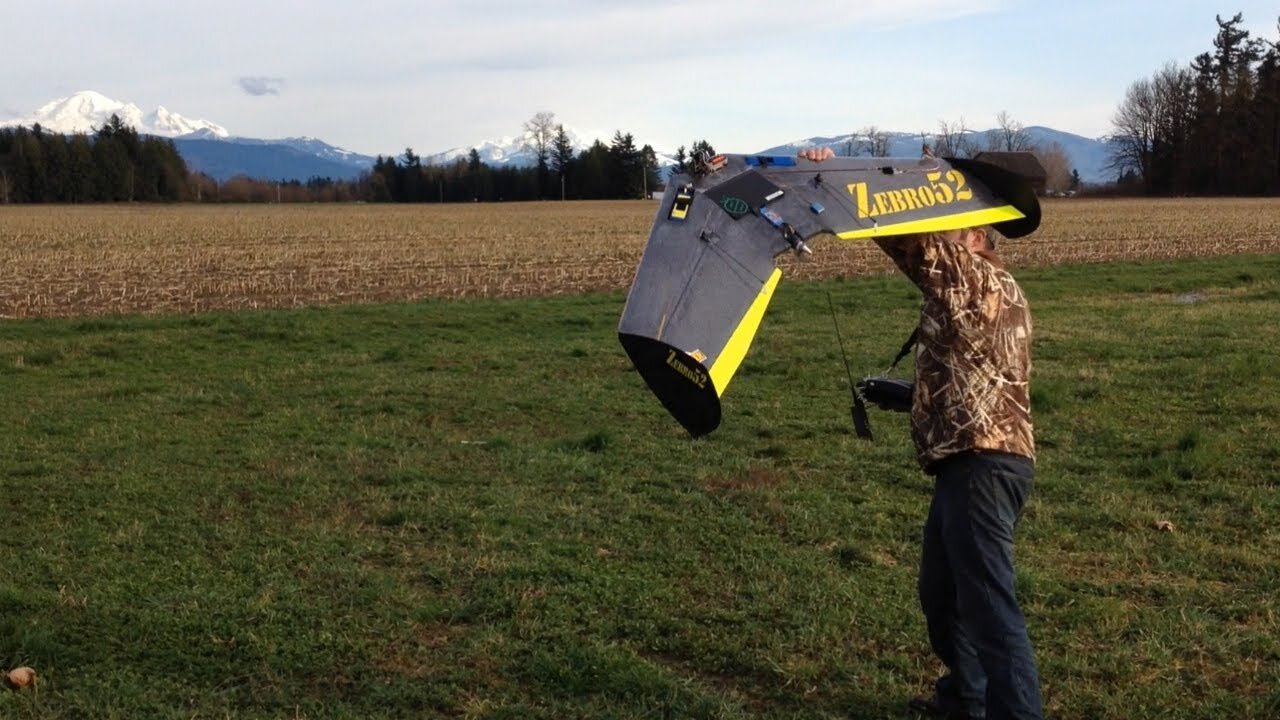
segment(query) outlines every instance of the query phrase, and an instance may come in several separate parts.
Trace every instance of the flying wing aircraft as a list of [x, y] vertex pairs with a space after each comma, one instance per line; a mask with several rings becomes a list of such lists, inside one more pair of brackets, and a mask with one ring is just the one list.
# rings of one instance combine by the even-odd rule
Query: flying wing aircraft
[[619, 323], [619, 340], [639, 373], [664, 406], [694, 438], [708, 434], [721, 423], [720, 399], [746, 355], [781, 276], [774, 257], [786, 251], [809, 252], [808, 240], [822, 233], [844, 240], [857, 240], [991, 224], [1006, 237], [1021, 237], [1037, 229], [1041, 217], [1033, 188], [1024, 178], [994, 165], [966, 159], [834, 158], [819, 163], [793, 156], [718, 155], [696, 159], [690, 172], [670, 178]]

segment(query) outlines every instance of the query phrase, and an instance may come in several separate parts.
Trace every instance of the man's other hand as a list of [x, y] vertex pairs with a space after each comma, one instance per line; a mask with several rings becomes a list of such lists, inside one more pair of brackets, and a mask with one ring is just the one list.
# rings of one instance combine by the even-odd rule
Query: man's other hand
[[834, 157], [835, 155], [832, 149], [827, 147], [816, 147], [812, 148], [806, 148], [798, 152], [799, 157], [805, 159], [818, 162]]

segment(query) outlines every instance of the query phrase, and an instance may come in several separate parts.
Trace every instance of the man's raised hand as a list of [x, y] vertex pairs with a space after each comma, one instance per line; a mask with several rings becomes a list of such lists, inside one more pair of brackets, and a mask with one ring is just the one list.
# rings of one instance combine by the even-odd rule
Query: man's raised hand
[[798, 152], [799, 157], [805, 159], [818, 162], [834, 157], [835, 155], [832, 149], [827, 147], [816, 147], [812, 148], [806, 148]]

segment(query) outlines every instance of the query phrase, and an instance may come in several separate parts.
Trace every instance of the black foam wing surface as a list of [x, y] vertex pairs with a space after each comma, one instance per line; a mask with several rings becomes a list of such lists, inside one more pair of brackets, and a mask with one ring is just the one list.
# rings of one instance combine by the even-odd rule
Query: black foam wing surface
[[1033, 188], [1024, 178], [994, 165], [971, 160], [947, 159], [836, 158], [817, 163], [792, 156], [724, 155], [699, 164], [699, 172], [672, 176], [660, 204], [618, 326], [620, 342], [643, 379], [667, 410], [694, 438], [712, 432], [721, 421], [721, 398], [746, 355], [782, 274], [774, 258], [789, 249], [807, 251], [809, 239], [825, 233], [849, 241], [991, 224], [1006, 237], [1022, 237], [1038, 228], [1041, 213]]

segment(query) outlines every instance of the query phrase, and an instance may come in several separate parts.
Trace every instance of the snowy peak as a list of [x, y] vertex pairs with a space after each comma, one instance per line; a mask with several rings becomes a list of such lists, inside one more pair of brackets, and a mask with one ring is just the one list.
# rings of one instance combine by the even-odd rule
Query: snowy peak
[[[472, 149], [476, 150], [482, 162], [489, 165], [533, 166], [536, 162], [536, 155], [527, 145], [528, 140], [526, 136], [515, 137], [505, 136], [497, 140], [484, 140], [471, 147], [459, 147], [422, 157], [423, 164], [438, 165], [447, 165], [459, 159], [467, 159]], [[566, 133], [576, 153], [583, 148], [572, 131], [566, 128]]]
[[[446, 165], [460, 159], [467, 159], [472, 149], [476, 150], [482, 162], [488, 165], [501, 165], [519, 167], [528, 167], [536, 164], [536, 152], [531, 148], [533, 137], [528, 131], [516, 136], [503, 136], [495, 140], [484, 140], [472, 146], [454, 148], [422, 157], [423, 164]], [[586, 134], [567, 125], [564, 125], [565, 134], [575, 155], [588, 148], [596, 138], [607, 144], [612, 136], [584, 139]]]
[[201, 133], [206, 136], [225, 138], [229, 136], [229, 132], [225, 128], [204, 120], [192, 120], [170, 111], [159, 105], [156, 110], [144, 116], [143, 121], [140, 127], [147, 128], [143, 132], [166, 137], [173, 137]]
[[[531, 149], [531, 137], [527, 133], [519, 136], [504, 136], [496, 140], [484, 140], [472, 146], [455, 148], [421, 157], [422, 163], [430, 165], [447, 165], [457, 161], [467, 159], [474, 148], [483, 164], [494, 166], [529, 167], [536, 164], [536, 152]], [[575, 156], [587, 149], [597, 140], [608, 146], [612, 141], [613, 135], [592, 135], [587, 140], [588, 134], [565, 125], [564, 129]], [[655, 150], [659, 166], [675, 165], [675, 161], [671, 153]], [[637, 138], [634, 143], [639, 148], [646, 144]]]
[[161, 106], [145, 114], [137, 105], [112, 99], [94, 91], [80, 91], [70, 96], [53, 100], [26, 117], [0, 122], [0, 127], [21, 125], [30, 126], [37, 124], [48, 131], [65, 134], [92, 133], [107, 123], [113, 114], [118, 116], [124, 124], [135, 128], [139, 133], [167, 137], [176, 137], [198, 132], [208, 137], [226, 138], [230, 134], [225, 128], [201, 119], [193, 120], [172, 112]]
[[93, 91], [82, 91], [71, 96], [54, 100], [41, 107], [26, 119], [7, 123], [30, 125], [38, 123], [47, 130], [62, 133], [91, 132], [107, 122], [112, 114], [117, 114], [125, 124], [139, 127], [143, 114], [139, 106], [114, 100]]

